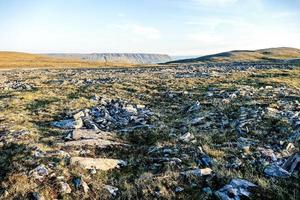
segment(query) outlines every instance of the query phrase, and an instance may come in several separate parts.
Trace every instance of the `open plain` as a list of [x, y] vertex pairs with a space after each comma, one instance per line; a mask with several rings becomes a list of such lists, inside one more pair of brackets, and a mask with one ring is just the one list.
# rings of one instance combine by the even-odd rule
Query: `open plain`
[[300, 66], [290, 64], [254, 62], [252, 63], [231, 63], [163, 65], [152, 67], [120, 68], [48, 69], [16, 69], [0, 71], [0, 199], [190, 199], [296, 199], [300, 196], [299, 177], [300, 100]]

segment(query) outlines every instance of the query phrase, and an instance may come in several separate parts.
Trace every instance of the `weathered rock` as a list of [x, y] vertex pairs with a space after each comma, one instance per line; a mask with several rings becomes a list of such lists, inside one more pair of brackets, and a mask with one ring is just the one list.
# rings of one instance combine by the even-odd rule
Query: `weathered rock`
[[182, 172], [181, 171], [181, 175], [188, 176], [186, 177], [193, 176], [203, 176], [210, 175], [212, 173], [212, 169], [208, 168], [204, 168], [202, 169], [195, 169]]
[[72, 190], [70, 186], [68, 186], [70, 185], [66, 183], [61, 181], [60, 183], [59, 181], [60, 192], [64, 194], [68, 194], [72, 192]]
[[86, 169], [91, 169], [93, 168], [105, 171], [116, 168], [118, 168], [121, 166], [127, 165], [126, 164], [126, 162], [122, 160], [113, 159], [101, 158], [95, 158], [77, 157], [71, 157], [70, 162], [71, 165], [75, 165], [77, 164], [82, 167]]
[[91, 108], [92, 109], [86, 109], [75, 114], [73, 117], [76, 121], [70, 119], [64, 120], [57, 122], [53, 122], [52, 125], [60, 128], [71, 129], [80, 128], [84, 126], [85, 128], [90, 129], [97, 131], [102, 130], [110, 130], [135, 129], [140, 127], [138, 126], [146, 127], [150, 127], [149, 120], [154, 115], [151, 111], [147, 109], [142, 105], [138, 105], [128, 104], [127, 102], [119, 100], [112, 100], [110, 101], [101, 101], [101, 104]]
[[58, 128], [67, 129], [78, 129], [82, 127], [83, 125], [83, 123], [81, 119], [76, 120], [70, 119], [66, 120], [63, 120], [55, 122], [52, 123], [52, 125]]
[[103, 138], [104, 135], [110, 135], [110, 133], [99, 131], [84, 129], [75, 129], [77, 130], [73, 130], [72, 133], [67, 137], [73, 140], [92, 139], [99, 139]]
[[178, 187], [175, 188], [175, 192], [178, 193], [182, 192], [183, 190], [184, 192], [184, 188], [178, 186]]
[[203, 123], [203, 119], [204, 121], [205, 117], [196, 117], [198, 118], [193, 118], [193, 119], [189, 121], [189, 124], [193, 125], [197, 125]]
[[256, 185], [246, 180], [240, 179], [233, 179], [229, 184], [224, 186], [224, 187], [217, 191], [215, 193], [218, 198], [222, 200], [240, 200], [241, 197], [248, 197], [249, 199], [250, 194], [249, 189], [253, 187], [257, 187]]
[[289, 138], [289, 141], [294, 142], [296, 142], [300, 140], [300, 131], [298, 131], [294, 132]]
[[201, 106], [199, 101], [196, 101], [193, 105], [189, 106], [186, 110], [187, 113], [192, 113], [200, 110]]
[[107, 191], [108, 189], [108, 191], [112, 196], [116, 196], [118, 191], [120, 190], [116, 187], [109, 185], [105, 185], [104, 187]]
[[211, 167], [213, 164], [213, 159], [207, 155], [202, 155], [201, 157], [200, 155], [200, 160], [201, 164], [202, 164], [207, 167]]
[[184, 142], [189, 142], [194, 139], [194, 135], [189, 132], [188, 132], [183, 135], [179, 137], [179, 141], [180, 140]]
[[89, 189], [90, 189], [87, 183], [83, 180], [82, 181], [82, 187], [84, 192], [87, 193], [88, 193]]
[[295, 153], [295, 154], [289, 157], [285, 162], [282, 167], [285, 170], [292, 174], [296, 172], [299, 174], [300, 168], [300, 153]]
[[286, 178], [290, 176], [291, 174], [287, 171], [276, 164], [272, 164], [268, 166], [264, 169], [264, 173], [268, 176], [282, 178]]
[[31, 175], [31, 176], [37, 179], [43, 178], [45, 176], [49, 174], [49, 170], [43, 165], [40, 165], [28, 173]]
[[202, 188], [202, 191], [209, 195], [212, 195], [213, 193], [212, 189], [209, 187], [204, 187], [206, 188]]
[[263, 157], [274, 162], [277, 161], [277, 158], [273, 150], [272, 149], [268, 149], [260, 147], [258, 147], [257, 150], [261, 153]]
[[125, 144], [118, 142], [111, 141], [106, 139], [81, 139], [83, 140], [69, 141], [63, 143], [59, 143], [60, 146], [74, 146], [78, 147], [83, 146], [93, 146], [101, 148], [104, 148], [110, 146], [114, 146], [125, 145]]

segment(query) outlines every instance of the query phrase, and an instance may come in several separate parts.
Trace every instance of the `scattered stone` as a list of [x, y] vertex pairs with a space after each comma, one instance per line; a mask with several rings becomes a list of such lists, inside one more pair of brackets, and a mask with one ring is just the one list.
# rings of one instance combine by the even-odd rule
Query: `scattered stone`
[[59, 181], [60, 191], [60, 192], [64, 194], [68, 194], [72, 192], [72, 190], [70, 186], [68, 186], [70, 185], [66, 183], [61, 181], [60, 183]]
[[184, 192], [184, 188], [178, 186], [178, 187], [175, 188], [175, 192], [178, 193], [182, 192], [183, 190]]
[[211, 196], [213, 193], [212, 189], [209, 187], [206, 187], [202, 188], [202, 191], [207, 194]]
[[112, 196], [116, 196], [118, 191], [120, 190], [116, 187], [109, 185], [105, 185], [104, 188], [109, 191], [109, 192]]
[[286, 178], [290, 176], [291, 174], [287, 171], [276, 164], [272, 164], [268, 166], [264, 169], [264, 173], [268, 176], [282, 178]]
[[98, 171], [94, 168], [90, 168], [92, 169], [89, 169], [90, 174], [96, 174], [97, 172]]
[[35, 87], [30, 84], [18, 81], [8, 81], [10, 82], [6, 82], [5, 85], [5, 89], [9, 89], [8, 90], [10, 89], [20, 91], [25, 91], [25, 90], [27, 91], [35, 89]]
[[109, 100], [101, 101], [101, 104], [91, 108], [92, 109], [86, 109], [75, 114], [73, 117], [76, 120], [68, 119], [52, 123], [52, 125], [59, 128], [70, 129], [78, 129], [83, 127], [97, 131], [101, 130], [105, 131], [106, 130], [112, 131], [113, 130], [119, 130], [127, 128], [128, 130], [132, 130], [137, 129], [143, 127], [151, 127], [150, 120], [154, 113], [147, 109], [142, 105], [135, 105], [117, 99], [116, 100], [107, 101]]
[[83, 190], [85, 193], [88, 193], [89, 189], [89, 187], [87, 183], [83, 180], [81, 180], [82, 184]]
[[258, 186], [246, 180], [240, 179], [233, 179], [230, 183], [224, 186], [224, 187], [217, 191], [215, 193], [218, 198], [222, 200], [238, 200], [244, 197], [245, 199], [245, 197], [249, 198], [250, 196], [250, 195], [249, 189]]
[[295, 142], [300, 141], [300, 131], [297, 131], [295, 132], [290, 136], [288, 140], [291, 142]]
[[190, 170], [183, 172], [181, 172], [181, 175], [183, 175], [187, 177], [194, 176], [203, 176], [210, 175], [212, 173], [212, 169], [208, 168], [205, 168], [201, 169], [196, 169]]
[[121, 166], [126, 166], [126, 162], [122, 160], [113, 159], [101, 158], [95, 158], [77, 157], [71, 157], [70, 162], [71, 165], [74, 165], [79, 164], [82, 168], [89, 169], [94, 168], [100, 170], [106, 171], [111, 169], [118, 168]]
[[82, 127], [83, 125], [83, 123], [81, 119], [77, 120], [70, 119], [68, 120], [63, 120], [55, 122], [52, 123], [53, 126], [58, 128], [67, 129], [78, 129]]
[[68, 141], [63, 143], [59, 143], [59, 145], [64, 146], [72, 146], [76, 147], [91, 146], [102, 148], [105, 148], [109, 146], [117, 146], [126, 145], [126, 144], [118, 142], [111, 141], [106, 139], [82, 139], [84, 140], [72, 141]]
[[180, 140], [184, 142], [189, 142], [194, 139], [194, 135], [189, 132], [186, 133], [178, 138], [180, 139]]
[[213, 164], [213, 159], [207, 155], [206, 154], [201, 156], [200, 155], [200, 160], [201, 164], [202, 164], [207, 167], [211, 167]]
[[40, 179], [49, 174], [49, 170], [43, 165], [40, 165], [28, 173], [31, 175], [31, 176], [37, 179]]
[[200, 110], [201, 106], [199, 101], [196, 101], [193, 105], [189, 106], [186, 110], [187, 113], [192, 113]]
[[278, 160], [277, 159], [276, 155], [275, 155], [273, 150], [271, 149], [261, 148], [263, 147], [258, 147], [257, 149], [262, 155], [262, 157], [266, 158], [266, 159], [274, 162]]
[[290, 173], [292, 174], [296, 172], [299, 174], [300, 168], [300, 153], [295, 153], [295, 154], [289, 157], [285, 162], [282, 167], [284, 169]]
[[196, 117], [198, 118], [194, 118], [188, 123], [195, 126], [196, 125], [203, 123], [203, 120], [206, 118], [204, 117]]

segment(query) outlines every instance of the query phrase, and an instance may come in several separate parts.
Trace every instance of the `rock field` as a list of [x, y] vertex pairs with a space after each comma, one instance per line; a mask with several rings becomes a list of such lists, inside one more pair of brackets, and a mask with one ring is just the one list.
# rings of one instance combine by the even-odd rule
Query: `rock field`
[[300, 199], [300, 182], [299, 178], [300, 160], [299, 144], [300, 138], [300, 67], [294, 65], [262, 63], [235, 63], [233, 64], [205, 64], [135, 68], [14, 70], [0, 71], [0, 199], [28, 199], [37, 200], [60, 199], [215, 199], [228, 200], [251, 199]]

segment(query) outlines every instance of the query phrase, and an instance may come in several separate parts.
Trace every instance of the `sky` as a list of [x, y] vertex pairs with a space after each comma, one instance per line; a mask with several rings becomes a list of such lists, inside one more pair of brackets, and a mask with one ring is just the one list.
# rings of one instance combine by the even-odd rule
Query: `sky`
[[102, 53], [106, 52], [117, 53], [165, 53], [171, 55], [203, 55], [231, 50], [244, 49], [256, 49], [282, 46], [300, 48], [300, 0], [0, 0], [0, 51], [15, 51], [35, 53]]

